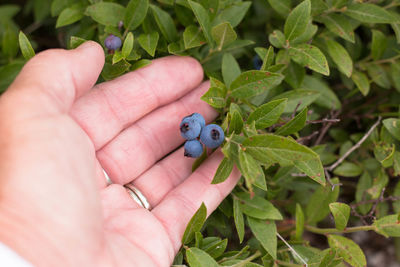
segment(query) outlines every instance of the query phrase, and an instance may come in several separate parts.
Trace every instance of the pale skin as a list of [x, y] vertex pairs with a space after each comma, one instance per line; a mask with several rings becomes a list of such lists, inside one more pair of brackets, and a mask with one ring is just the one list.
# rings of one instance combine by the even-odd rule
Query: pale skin
[[[212, 185], [211, 180], [223, 156], [220, 151], [214, 152], [195, 172], [191, 172], [192, 159], [184, 157], [181, 146], [184, 141], [179, 132], [179, 122], [185, 116], [195, 112], [201, 113], [209, 124], [218, 114], [199, 98], [208, 89], [209, 83], [203, 81], [203, 72], [199, 63], [189, 57], [168, 57], [154, 60], [151, 65], [124, 75], [114, 80], [95, 85], [104, 63], [104, 53], [101, 47], [93, 42], [87, 42], [77, 49], [68, 51], [59, 49], [42, 52], [29, 61], [10, 87], [0, 98], [0, 240], [28, 261], [37, 266], [170, 266], [181, 245], [181, 239], [187, 223], [204, 201], [209, 215], [232, 190], [240, 176], [236, 168], [224, 183]], [[150, 212], [143, 208], [131, 199], [122, 185], [131, 182], [146, 196], [153, 208]], [[102, 167], [107, 171], [114, 184], [107, 186]]]

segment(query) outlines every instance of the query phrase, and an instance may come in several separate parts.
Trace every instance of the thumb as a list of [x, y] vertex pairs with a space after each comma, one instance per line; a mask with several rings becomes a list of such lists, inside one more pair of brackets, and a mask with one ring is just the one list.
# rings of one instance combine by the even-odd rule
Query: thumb
[[15, 80], [4, 95], [4, 98], [10, 97], [17, 103], [30, 113], [63, 113], [67, 113], [77, 97], [93, 87], [100, 73], [104, 63], [104, 52], [100, 45], [89, 40], [77, 48], [72, 50], [54, 49], [47, 50], [40, 53], [27, 62]]

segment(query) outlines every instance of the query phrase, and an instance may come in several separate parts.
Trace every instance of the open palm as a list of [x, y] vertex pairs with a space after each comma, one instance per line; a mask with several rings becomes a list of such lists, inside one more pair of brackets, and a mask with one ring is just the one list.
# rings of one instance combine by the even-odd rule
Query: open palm
[[[102, 48], [93, 42], [88, 42], [75, 50], [48, 50], [30, 60], [10, 88], [0, 99], [0, 197], [0, 240], [36, 266], [169, 266], [181, 245], [180, 240], [188, 222], [203, 201], [206, 205], [210, 214], [234, 187], [240, 174], [235, 170], [227, 181], [218, 185], [209, 184], [222, 157], [220, 152], [215, 153], [192, 174], [191, 168], [194, 159], [184, 158], [182, 148], [176, 149], [185, 141], [180, 136], [178, 126], [181, 118], [194, 112], [202, 113], [209, 123], [217, 115], [214, 110], [200, 100], [200, 96], [208, 89], [208, 82], [201, 83], [203, 76], [201, 66], [193, 59], [185, 57], [168, 57], [154, 60], [151, 65], [113, 80], [93, 87], [104, 64], [104, 56]], [[153, 208], [151, 212], [141, 207], [131, 199], [122, 185], [131, 182], [146, 196]], [[109, 175], [115, 184], [107, 186], [102, 167]]]

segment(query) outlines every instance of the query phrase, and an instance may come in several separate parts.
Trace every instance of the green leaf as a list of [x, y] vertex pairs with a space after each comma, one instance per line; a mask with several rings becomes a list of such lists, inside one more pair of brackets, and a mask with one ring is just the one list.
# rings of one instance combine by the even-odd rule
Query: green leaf
[[[364, 171], [364, 172], [361, 176], [357, 184], [356, 190], [355, 197], [356, 202], [359, 202], [372, 199], [370, 195], [366, 193], [367, 189], [369, 189], [372, 185], [372, 179], [370, 175], [367, 171]], [[362, 214], [366, 214], [371, 209], [372, 205], [371, 203], [366, 203], [368, 204], [359, 205], [361, 206], [357, 207], [358, 211]]]
[[353, 70], [353, 62], [350, 56], [347, 51], [342, 45], [337, 42], [333, 40], [326, 40], [326, 47], [329, 55], [339, 70], [341, 72], [350, 78], [352, 74]]
[[51, 4], [52, 0], [33, 0], [33, 13], [35, 21], [36, 22], [42, 21], [47, 18], [50, 14], [50, 12]]
[[[395, 176], [399, 176], [400, 174], [400, 153], [399, 151], [395, 151], [393, 156], [393, 160], [394, 174]], [[396, 212], [400, 212], [400, 208], [399, 210]], [[399, 189], [400, 191], [400, 186]], [[400, 193], [399, 194], [400, 196]]]
[[334, 169], [334, 174], [339, 176], [348, 177], [355, 177], [361, 175], [363, 169], [354, 163], [350, 162], [344, 162]]
[[357, 244], [353, 241], [352, 240], [342, 236], [334, 235], [328, 235], [328, 242], [331, 248], [337, 248], [339, 252], [339, 255], [347, 262], [351, 265], [357, 267], [365, 267], [367, 263], [366, 264], [366, 259], [363, 253], [363, 252]]
[[202, 32], [201, 28], [195, 25], [191, 25], [187, 27], [186, 26], [185, 32], [184, 30], [183, 37], [186, 50], [187, 49], [188, 49], [200, 46], [206, 43], [206, 40]]
[[341, 108], [341, 102], [333, 91], [321, 78], [317, 78], [316, 76], [306, 75], [304, 78], [302, 86], [303, 87], [320, 93], [320, 95], [314, 103], [314, 104], [319, 106], [324, 107], [330, 110], [333, 109], [337, 109]]
[[266, 251], [275, 259], [276, 259], [277, 242], [277, 231], [276, 226], [274, 221], [266, 220], [261, 220], [249, 217], [247, 217], [249, 225], [250, 228], [256, 238], [261, 244]]
[[329, 67], [326, 59], [323, 53], [317, 47], [307, 44], [299, 44], [301, 45], [295, 45], [290, 47], [289, 52], [293, 60], [299, 64], [324, 75], [328, 76], [330, 72], [329, 71]]
[[285, 82], [286, 82], [294, 89], [296, 89], [300, 87], [302, 83], [305, 76], [306, 72], [305, 68], [294, 62], [291, 62], [284, 71], [283, 73], [285, 77]]
[[89, 16], [95, 21], [103, 25], [118, 26], [119, 22], [123, 20], [125, 12], [125, 8], [121, 5], [116, 3], [106, 2], [99, 2], [97, 3], [87, 7], [85, 13], [85, 14]]
[[[77, 0], [53, 0], [50, 7], [51, 11], [51, 16], [54, 17], [59, 15], [62, 11], [63, 10], [68, 7], [71, 6], [77, 2]], [[1, 12], [0, 14], [1, 16]]]
[[84, 6], [80, 3], [72, 5], [72, 6], [65, 9], [61, 12], [57, 19], [56, 26], [54, 27], [58, 28], [64, 26], [69, 25], [78, 21], [84, 16], [85, 6]]
[[155, 20], [162, 34], [166, 39], [169, 42], [173, 42], [177, 40], [178, 34], [177, 36], [177, 31], [173, 20], [169, 13], [154, 5], [150, 5]]
[[81, 45], [82, 44], [88, 40], [86, 40], [84, 39], [79, 37], [73, 36], [71, 36], [69, 44], [69, 49], [74, 49]]
[[115, 78], [121, 75], [126, 72], [130, 68], [131, 64], [130, 64], [124, 60], [122, 60], [117, 63], [113, 64], [109, 63], [106, 62], [104, 66], [101, 74], [104, 79], [106, 80], [110, 80]]
[[387, 39], [385, 35], [380, 31], [376, 30], [372, 30], [372, 36], [371, 51], [371, 55], [374, 60], [376, 60], [380, 59], [383, 55], [386, 49], [387, 45]]
[[244, 238], [245, 229], [244, 222], [243, 214], [241, 210], [239, 200], [236, 198], [234, 198], [233, 201], [233, 212], [235, 224], [239, 239], [239, 242], [242, 243]]
[[218, 168], [211, 183], [214, 184], [216, 184], [224, 182], [229, 176], [233, 169], [233, 161], [228, 159], [229, 158], [224, 158], [221, 162]]
[[14, 60], [14, 61], [6, 65], [0, 66], [0, 93], [4, 92], [12, 82], [25, 64], [25, 61]]
[[395, 150], [395, 144], [391, 144], [380, 142], [379, 143], [375, 143], [374, 148], [374, 155], [375, 157], [382, 165], [385, 168], [389, 167], [393, 165], [393, 158]]
[[381, 218], [375, 221], [374, 220], [373, 226], [377, 227], [376, 228], [376, 232], [386, 237], [400, 237], [400, 226], [399, 215], [397, 214], [392, 214], [394, 215], [389, 215]]
[[262, 93], [273, 88], [281, 83], [284, 78], [282, 74], [277, 73], [273, 73], [266, 71], [250, 70], [252, 71], [247, 71], [243, 73], [233, 81], [230, 87], [232, 91], [232, 97], [239, 98], [248, 98]]
[[283, 17], [287, 17], [291, 10], [291, 0], [268, 0], [268, 2], [275, 11]]
[[352, 43], [355, 43], [354, 33], [353, 28], [348, 18], [342, 15], [333, 13], [331, 13], [327, 15], [320, 18], [323, 23], [324, 23], [328, 30], [340, 37]]
[[242, 132], [243, 126], [243, 120], [239, 112], [235, 110], [230, 112], [230, 116], [229, 134], [230, 134], [234, 133], [239, 134]]
[[195, 232], [199, 232], [201, 229], [206, 219], [207, 215], [207, 209], [203, 202], [200, 207], [193, 216], [189, 222], [186, 228], [182, 238], [182, 244], [188, 244], [194, 238]]
[[390, 64], [390, 74], [392, 79], [393, 85], [399, 93], [400, 91], [400, 75], [398, 75], [400, 72], [400, 62], [394, 62]]
[[372, 198], [373, 199], [378, 199], [383, 189], [387, 184], [389, 180], [389, 179], [387, 175], [384, 170], [385, 169], [379, 169], [378, 174], [374, 178], [372, 183], [372, 187], [366, 190], [366, 194], [367, 192]]
[[303, 110], [292, 119], [284, 125], [278, 129], [275, 133], [276, 134], [285, 136], [293, 134], [303, 129], [306, 124], [307, 118], [307, 114], [308, 110], [309, 109], [305, 108]]
[[215, 108], [224, 108], [226, 104], [225, 96], [226, 96], [225, 92], [221, 88], [217, 87], [210, 87], [208, 91], [202, 96], [201, 97], [202, 100], [206, 102], [210, 105]]
[[277, 30], [274, 30], [269, 36], [269, 41], [274, 47], [278, 48], [282, 48], [286, 46], [286, 40], [284, 35], [281, 31]]
[[[274, 97], [274, 99], [278, 99], [287, 98], [288, 100], [287, 104], [285, 108], [284, 113], [292, 113], [295, 109], [298, 106], [298, 109], [303, 109], [314, 102], [315, 101], [320, 97], [320, 93], [312, 90], [298, 89], [294, 90], [291, 90]], [[299, 107], [298, 105], [298, 104], [300, 103]]]
[[210, 17], [204, 7], [200, 4], [190, 0], [188, 0], [190, 6], [194, 13], [196, 18], [200, 25], [203, 31], [203, 33], [207, 41], [210, 45], [212, 44], [211, 27]]
[[240, 204], [240, 208], [243, 213], [251, 217], [261, 219], [282, 220], [283, 218], [278, 209], [277, 209], [267, 200], [263, 198], [256, 195], [251, 198], [249, 193], [241, 192], [234, 194], [239, 198]]
[[239, 65], [233, 55], [229, 53], [225, 53], [223, 57], [222, 62], [222, 75], [225, 83], [227, 87], [230, 87], [231, 83], [240, 75], [241, 71]]
[[139, 35], [138, 40], [139, 44], [150, 56], [154, 57], [156, 48], [158, 43], [159, 37], [159, 36], [158, 32], [153, 32], [149, 33], [144, 33]]
[[213, 25], [216, 25], [226, 21], [230, 23], [232, 27], [236, 27], [242, 20], [250, 7], [252, 3], [249, 1], [246, 1], [242, 2], [237, 2], [221, 11], [213, 21]]
[[370, 64], [367, 66], [367, 70], [368, 74], [376, 84], [383, 88], [388, 89], [390, 89], [391, 85], [388, 75], [386, 71], [381, 65], [375, 64]]
[[262, 105], [252, 112], [249, 116], [247, 122], [248, 124], [254, 121], [255, 121], [256, 130], [257, 129], [263, 129], [268, 127], [276, 123], [279, 119], [284, 110], [287, 103], [287, 99], [283, 98], [285, 99], [280, 99], [274, 100]]
[[35, 56], [35, 53], [28, 39], [25, 34], [21, 31], [19, 33], [19, 46], [23, 55], [26, 60], [28, 60], [34, 56]]
[[312, 179], [321, 184], [325, 184], [325, 181], [323, 167], [318, 155], [310, 149], [298, 143], [292, 139], [270, 134], [262, 134], [245, 139], [242, 146], [246, 148], [246, 152], [252, 156], [257, 160], [261, 162], [268, 163], [274, 162], [278, 163], [282, 166], [294, 165], [307, 174]]
[[306, 29], [301, 35], [296, 38], [293, 39], [290, 43], [291, 45], [303, 43], [309, 42], [317, 32], [319, 27], [313, 24], [311, 19], [307, 25]]
[[389, 23], [398, 22], [395, 17], [394, 17], [387, 11], [383, 8], [379, 6], [373, 4], [363, 3], [355, 4], [348, 5], [344, 13], [345, 14], [350, 17], [364, 23]]
[[6, 56], [10, 59], [14, 58], [17, 54], [19, 49], [18, 44], [18, 35], [16, 30], [12, 28], [10, 24], [5, 25], [5, 30], [3, 34], [2, 45], [2, 50], [5, 55]]
[[0, 21], [4, 21], [9, 20], [12, 18], [20, 11], [21, 7], [17, 5], [11, 4], [2, 4], [0, 7]]
[[149, 1], [147, 0], [130, 0], [126, 8], [123, 21], [125, 29], [129, 30], [133, 30], [140, 26], [141, 24], [144, 20], [147, 14], [149, 5]]
[[387, 119], [383, 120], [383, 124], [387, 130], [388, 130], [390, 134], [398, 140], [400, 140], [400, 119], [388, 118], [390, 119]]
[[262, 71], [264, 71], [273, 64], [274, 59], [275, 55], [274, 54], [274, 50], [272, 46], [271, 45], [268, 49], [266, 54], [264, 58], [263, 56], [263, 63], [260, 69]]
[[356, 71], [353, 71], [351, 78], [356, 85], [358, 89], [364, 96], [368, 95], [370, 88], [370, 84], [368, 78], [364, 73]]
[[330, 211], [331, 211], [335, 221], [335, 225], [337, 229], [341, 231], [345, 229], [350, 215], [350, 206], [344, 203], [335, 202], [329, 204]]
[[129, 32], [126, 37], [123, 44], [121, 52], [122, 52], [122, 56], [125, 58], [129, 56], [133, 48], [134, 37], [132, 33], [133, 32]]
[[132, 71], [145, 67], [151, 64], [152, 62], [152, 61], [147, 59], [144, 59], [140, 60], [134, 63], [131, 68]]
[[220, 240], [219, 238], [216, 240], [209, 243], [207, 243], [207, 239], [209, 238], [205, 238], [203, 244], [203, 245], [201, 248], [212, 257], [215, 259], [221, 256], [224, 252], [226, 248], [228, 243], [228, 239], [226, 239]]
[[229, 22], [224, 22], [215, 26], [211, 29], [211, 34], [214, 40], [216, 41], [218, 48], [219, 52], [226, 45], [230, 44], [231, 43], [235, 40], [237, 39], [237, 35], [233, 28], [232, 27]]
[[122, 52], [117, 50], [113, 55], [112, 59], [112, 63], [113, 65], [122, 60], [125, 59], [125, 58], [122, 53]]
[[[332, 192], [332, 185], [328, 184], [325, 186], [321, 186], [317, 188], [308, 201], [305, 211], [306, 215], [307, 222], [312, 223], [316, 223], [324, 219], [330, 212], [329, 208], [329, 204], [336, 201], [338, 197], [339, 193], [339, 188], [337, 185]], [[339, 182], [338, 178], [333, 178], [331, 183], [335, 184]]]
[[262, 189], [266, 191], [267, 189], [265, 181], [265, 176], [263, 170], [258, 162], [250, 155], [243, 150], [241, 148], [239, 151], [239, 158], [241, 174], [244, 176], [246, 183], [247, 187], [251, 190], [252, 190], [252, 186], [257, 184], [256, 183], [257, 181], [261, 181], [256, 185]]
[[304, 224], [305, 220], [303, 211], [300, 204], [298, 203], [296, 203], [296, 232], [295, 237], [296, 235], [296, 240], [301, 240], [304, 230]]
[[333, 248], [330, 249], [326, 249], [321, 252], [314, 254], [308, 262], [308, 266], [317, 267], [334, 267], [338, 266], [342, 267], [345, 265], [337, 265], [341, 263], [342, 263], [341, 257], [340, 257], [337, 249]]
[[309, 0], [305, 0], [300, 4], [293, 9], [288, 16], [285, 22], [284, 28], [284, 32], [286, 39], [290, 41], [298, 37], [305, 32], [308, 23], [310, 18], [311, 10], [311, 4]]
[[199, 248], [193, 247], [186, 250], [186, 258], [190, 266], [191, 267], [216, 267], [220, 266], [218, 264], [209, 254]]

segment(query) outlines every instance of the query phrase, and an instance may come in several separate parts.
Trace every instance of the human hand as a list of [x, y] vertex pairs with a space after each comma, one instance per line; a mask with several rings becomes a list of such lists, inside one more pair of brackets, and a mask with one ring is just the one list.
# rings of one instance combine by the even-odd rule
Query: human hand
[[[223, 156], [220, 152], [213, 153], [195, 172], [191, 174], [192, 159], [183, 157], [183, 148], [173, 151], [184, 142], [179, 131], [179, 123], [183, 116], [199, 111], [209, 123], [217, 114], [212, 108], [200, 100], [200, 96], [208, 89], [208, 82], [201, 83], [203, 77], [201, 67], [195, 60], [185, 57], [168, 57], [154, 60], [151, 65], [113, 80], [97, 85], [92, 89], [104, 64], [104, 53], [100, 46], [92, 42], [87, 42], [75, 50], [49, 50], [41, 53], [29, 61], [11, 86], [0, 98], [0, 182], [0, 240], [36, 266], [170, 266], [181, 245], [180, 241], [187, 224], [203, 201], [211, 213], [235, 185], [240, 175], [236, 169], [224, 183], [216, 185], [209, 184]], [[146, 197], [154, 209], [147, 211], [131, 199], [123, 185], [132, 182]], [[102, 167], [106, 170], [115, 184], [107, 186]]]

